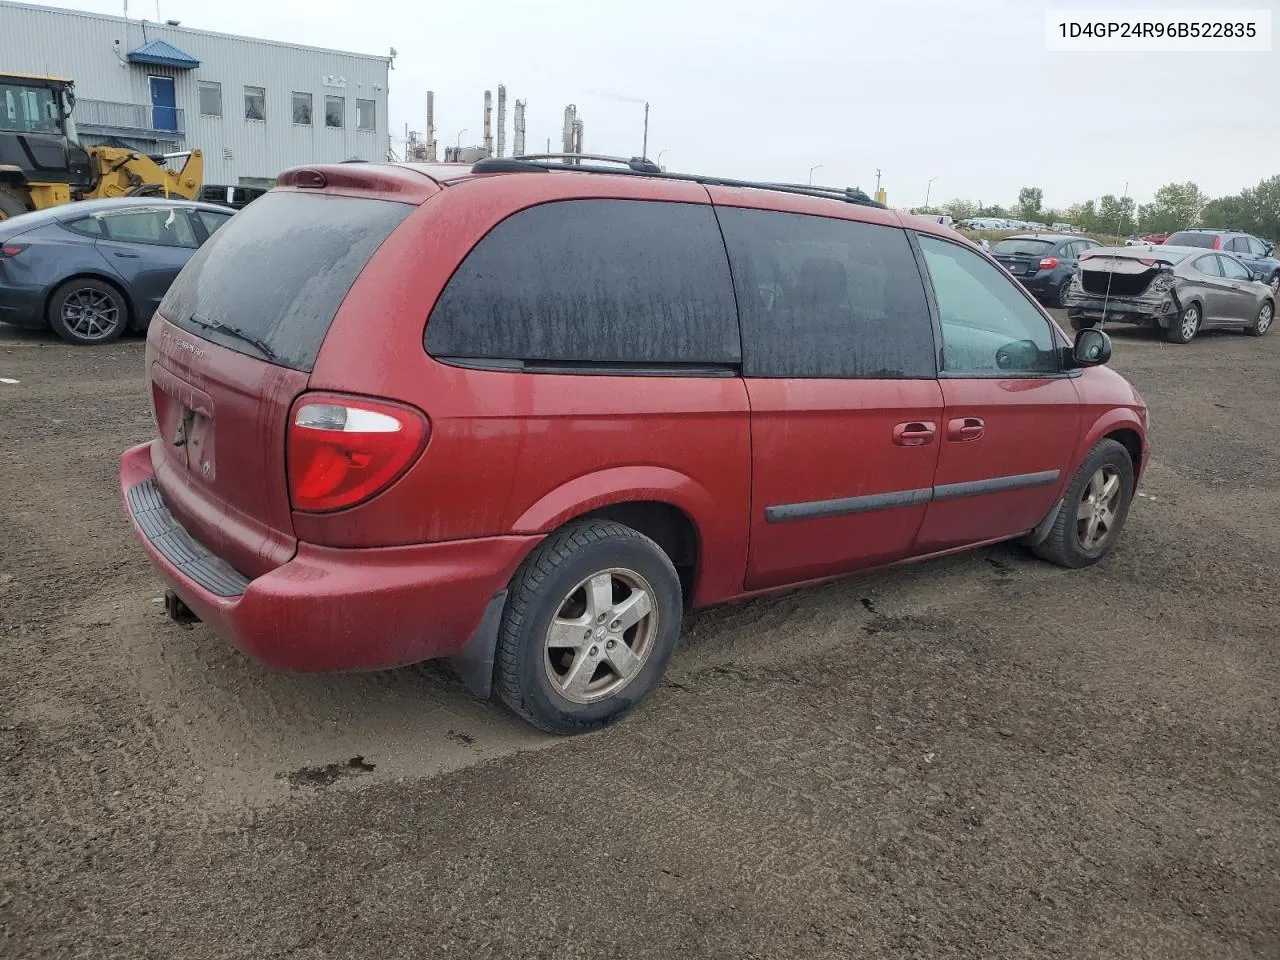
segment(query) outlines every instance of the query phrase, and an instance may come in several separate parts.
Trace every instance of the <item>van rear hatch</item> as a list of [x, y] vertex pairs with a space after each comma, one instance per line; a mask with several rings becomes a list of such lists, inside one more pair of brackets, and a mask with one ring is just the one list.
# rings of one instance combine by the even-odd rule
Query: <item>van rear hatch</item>
[[[286, 471], [286, 438], [290, 405], [306, 389], [319, 349], [349, 288], [385, 239], [413, 211], [415, 204], [360, 194], [277, 189], [235, 214], [190, 260], [164, 298], [149, 330], [146, 360], [158, 438], [152, 445], [152, 462], [163, 500], [179, 521], [198, 540], [248, 578], [257, 577], [292, 558], [296, 549]], [[399, 171], [400, 175], [420, 177], [428, 193], [439, 189], [424, 176]]]

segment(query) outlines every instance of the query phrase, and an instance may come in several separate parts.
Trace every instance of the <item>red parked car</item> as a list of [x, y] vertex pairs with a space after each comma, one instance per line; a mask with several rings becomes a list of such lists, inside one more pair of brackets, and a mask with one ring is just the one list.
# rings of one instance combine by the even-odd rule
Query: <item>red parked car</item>
[[171, 614], [198, 618], [272, 667], [320, 671], [377, 669], [448, 656], [477, 695], [496, 690], [515, 711], [547, 731], [588, 731], [625, 715], [658, 685], [689, 609], [1016, 537], [1067, 568], [1093, 564], [1115, 546], [1147, 456], [1146, 407], [1132, 386], [1104, 367], [1111, 345], [1101, 330], [1081, 330], [1073, 345], [1018, 283], [951, 230], [879, 207], [859, 192], [745, 183], [660, 173], [646, 161], [565, 166], [554, 160], [490, 160], [473, 167], [349, 164], [292, 170], [204, 245], [174, 283], [149, 329], [145, 363], [159, 435], [122, 456], [121, 486], [137, 535], [170, 585]]

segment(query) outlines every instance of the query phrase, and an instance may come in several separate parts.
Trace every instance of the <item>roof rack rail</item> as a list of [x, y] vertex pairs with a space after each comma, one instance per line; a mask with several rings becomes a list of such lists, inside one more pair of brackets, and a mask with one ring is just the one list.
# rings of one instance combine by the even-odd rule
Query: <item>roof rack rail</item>
[[[546, 153], [514, 156], [507, 158], [482, 158], [473, 167], [473, 172], [515, 172], [511, 167], [521, 164], [532, 166], [538, 166], [554, 160], [561, 161], [560, 166], [580, 166], [583, 160], [599, 163], [614, 163], [624, 166], [633, 172], [654, 173], [661, 173], [661, 169], [654, 162], [642, 157], [623, 158], [605, 155], [587, 154]], [[503, 167], [501, 171], [494, 168]]]
[[[836, 200], [884, 209], [885, 205], [872, 199], [861, 188], [751, 181], [704, 175], [663, 172], [653, 161], [637, 157], [628, 159], [598, 155], [574, 154], [537, 154], [506, 158], [485, 158], [478, 161], [470, 168], [473, 173], [500, 173], [556, 171], [563, 170], [586, 173], [644, 176], [715, 186], [762, 189]], [[617, 168], [597, 164], [611, 163], [623, 165]], [[581, 160], [594, 161], [585, 164]]]

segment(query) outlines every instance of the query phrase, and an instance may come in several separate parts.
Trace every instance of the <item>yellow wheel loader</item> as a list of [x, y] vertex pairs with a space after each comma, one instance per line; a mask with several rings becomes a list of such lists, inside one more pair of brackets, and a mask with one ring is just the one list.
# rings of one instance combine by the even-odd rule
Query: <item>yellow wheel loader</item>
[[[145, 154], [121, 147], [79, 145], [71, 116], [75, 102], [73, 81], [63, 78], [0, 73], [0, 220], [31, 211], [85, 199], [134, 196], [169, 196], [193, 199], [201, 189], [204, 163], [199, 149], [175, 154]], [[181, 169], [175, 172], [165, 164], [175, 159], [185, 159]]]

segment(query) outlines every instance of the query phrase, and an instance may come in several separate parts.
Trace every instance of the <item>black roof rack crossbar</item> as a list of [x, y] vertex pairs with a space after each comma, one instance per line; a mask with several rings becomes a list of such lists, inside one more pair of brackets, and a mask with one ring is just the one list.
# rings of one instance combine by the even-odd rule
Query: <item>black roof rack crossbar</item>
[[[831, 199], [885, 209], [885, 205], [873, 200], [858, 187], [837, 188], [817, 185], [751, 181], [697, 174], [670, 173], [663, 171], [652, 161], [642, 158], [627, 159], [580, 154], [540, 154], [506, 158], [487, 158], [477, 161], [471, 169], [474, 174], [486, 173], [566, 170], [576, 172], [653, 177], [712, 186], [761, 189]], [[596, 163], [580, 163], [583, 159], [624, 165], [620, 167], [603, 166]]]

